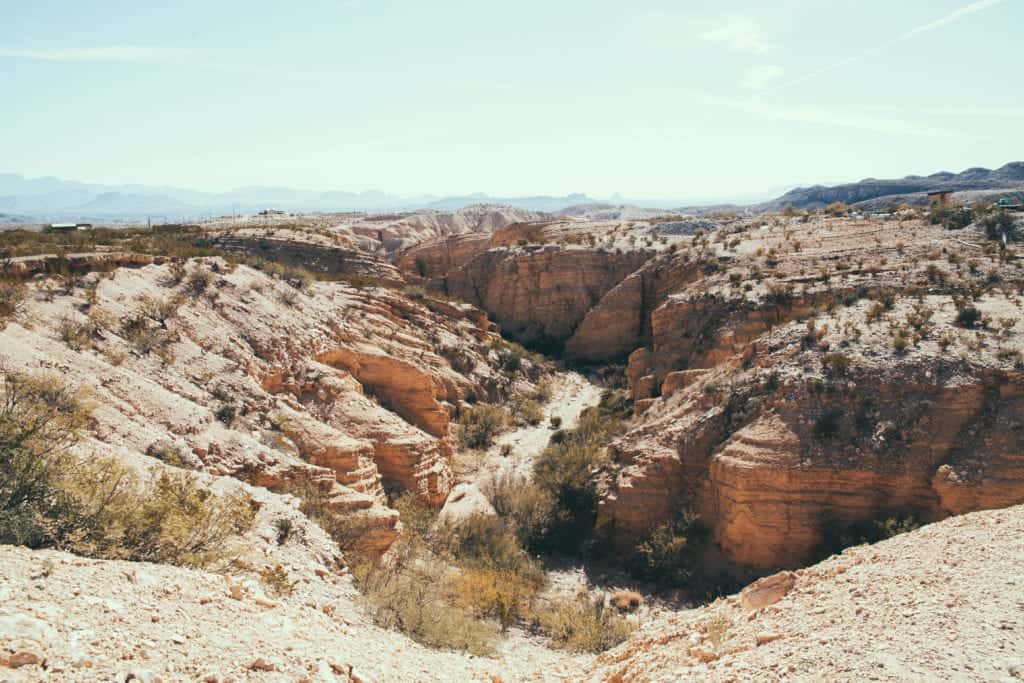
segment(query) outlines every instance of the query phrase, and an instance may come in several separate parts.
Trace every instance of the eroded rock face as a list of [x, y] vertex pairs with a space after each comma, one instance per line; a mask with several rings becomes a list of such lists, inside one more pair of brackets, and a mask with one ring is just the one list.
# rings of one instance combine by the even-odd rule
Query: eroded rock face
[[426, 278], [439, 278], [469, 262], [474, 257], [490, 247], [490, 235], [473, 233], [469, 234], [431, 239], [415, 245], [396, 256], [396, 264], [403, 272]]
[[[184, 284], [174, 284], [167, 266], [152, 265], [87, 276], [68, 293], [56, 293], [30, 284], [27, 304], [0, 334], [0, 358], [13, 370], [51, 369], [90, 392], [96, 408], [90, 434], [90, 448], [141, 458], [161, 457], [281, 492], [317, 491], [338, 512], [362, 515], [369, 522], [356, 546], [382, 553], [400, 533], [398, 514], [385, 506], [385, 487], [414, 493], [430, 505], [441, 506], [451, 489], [449, 425], [469, 391], [481, 399], [500, 398], [514, 379], [492, 369], [486, 358], [494, 336], [484, 315], [465, 306], [410, 299], [386, 289], [359, 289], [339, 283], [315, 283], [298, 292], [289, 284], [251, 268], [231, 266], [218, 258], [190, 261], [188, 269], [206, 271], [212, 280], [204, 292], [182, 297]], [[182, 296], [164, 329], [154, 320], [150, 331], [163, 340], [156, 352], [133, 345], [117, 322], [137, 315], [145, 300], [166, 300]], [[69, 347], [59, 328], [86, 322], [85, 309], [98, 322], [85, 339]]]
[[396, 283], [403, 283], [403, 277], [391, 263], [381, 259], [336, 235], [324, 235], [296, 230], [280, 229], [261, 232], [250, 229], [211, 232], [209, 237], [213, 245], [228, 252], [235, 252], [313, 271], [330, 275], [349, 275], [369, 277]]
[[481, 307], [500, 325], [505, 334], [523, 343], [560, 347], [606, 293], [636, 269], [649, 257], [648, 253], [639, 251], [616, 253], [608, 251], [548, 245], [519, 248], [492, 249], [477, 256], [464, 266], [448, 276], [447, 287], [451, 294]]
[[[832, 529], [909, 514], [922, 521], [1024, 502], [1024, 406], [1021, 402], [1020, 305], [1013, 294], [1022, 278], [1019, 265], [991, 265], [1001, 285], [995, 288], [956, 278], [983, 277], [984, 264], [964, 268], [949, 234], [923, 225], [896, 234], [868, 224], [839, 223], [851, 234], [828, 224], [799, 238], [817, 241], [793, 250], [792, 224], [778, 228], [782, 241], [771, 241], [771, 224], [760, 227], [753, 239], [772, 260], [768, 273], [755, 250], [714, 260], [705, 252], [698, 277], [678, 278], [653, 298], [648, 337], [629, 356], [627, 375], [637, 417], [635, 425], [613, 448], [614, 459], [599, 504], [599, 528], [609, 530], [623, 550], [683, 508], [700, 514], [726, 558], [757, 571], [801, 565], [819, 553]], [[867, 260], [854, 248], [857, 228], [869, 233], [887, 256]], [[976, 315], [990, 321], [985, 328], [960, 321], [964, 291], [973, 292]], [[612, 316], [600, 313], [614, 292], [592, 311], [594, 339], [615, 325]], [[624, 299], [636, 301], [642, 288], [627, 280], [618, 287]], [[941, 253], [948, 254], [949, 272], [935, 261]], [[638, 316], [626, 317], [631, 328]]]

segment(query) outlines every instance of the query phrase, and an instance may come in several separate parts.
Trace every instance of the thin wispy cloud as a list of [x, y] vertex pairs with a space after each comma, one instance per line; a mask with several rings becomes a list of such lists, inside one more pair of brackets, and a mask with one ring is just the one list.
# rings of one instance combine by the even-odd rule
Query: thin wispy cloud
[[316, 82], [323, 80], [328, 75], [310, 71], [296, 71], [258, 65], [225, 62], [218, 59], [219, 55], [206, 51], [186, 48], [114, 45], [106, 46], [67, 48], [0, 48], [0, 60], [13, 59], [80, 64], [114, 64], [168, 66], [196, 68], [229, 74], [273, 77], [293, 81], [298, 80]]
[[923, 34], [952, 24], [966, 17], [1000, 4], [1004, 0], [978, 0], [955, 10], [939, 18], [908, 30], [899, 36], [886, 42], [870, 48], [862, 52], [813, 71], [801, 77], [778, 86], [778, 89], [788, 88], [819, 77], [825, 74], [876, 55], [901, 42], [913, 39]]
[[901, 35], [898, 40], [902, 41], [911, 39], [927, 32], [949, 25], [958, 21], [963, 18], [997, 5], [1004, 0], [977, 0], [977, 1], [953, 11], [943, 17], [912, 29]]
[[782, 77], [784, 71], [780, 66], [769, 64], [758, 64], [749, 68], [744, 75], [740, 83], [743, 88], [755, 90], [765, 89]]
[[201, 63], [201, 55], [195, 51], [182, 48], [127, 46], [101, 46], [84, 48], [0, 48], [0, 58], [63, 62], [108, 62], [181, 65]]
[[701, 36], [703, 40], [724, 45], [732, 49], [739, 51], [759, 53], [766, 53], [772, 49], [773, 45], [765, 39], [763, 30], [759, 24], [753, 17], [729, 17], [722, 25], [706, 32]]

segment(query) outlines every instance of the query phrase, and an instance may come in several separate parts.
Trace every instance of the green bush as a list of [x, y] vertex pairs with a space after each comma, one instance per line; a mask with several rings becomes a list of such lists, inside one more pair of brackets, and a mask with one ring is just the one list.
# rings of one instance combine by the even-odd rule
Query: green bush
[[699, 516], [684, 511], [670, 522], [657, 526], [635, 549], [630, 572], [643, 579], [665, 585], [680, 586], [685, 585], [691, 577], [696, 562], [700, 561], [700, 555], [709, 537], [707, 529], [699, 523]]
[[556, 502], [552, 521], [544, 539], [532, 539], [531, 545], [572, 552], [579, 550], [581, 542], [593, 527], [596, 516], [596, 472], [608, 460], [607, 446], [624, 428], [623, 414], [626, 409], [619, 392], [606, 392], [600, 405], [586, 409], [581, 415], [575, 429], [569, 432], [557, 431], [534, 465], [534, 482]]
[[514, 421], [517, 426], [535, 426], [540, 424], [544, 417], [544, 412], [540, 403], [532, 398], [527, 397], [523, 395], [514, 395], [510, 401], [510, 411]]
[[982, 312], [974, 306], [966, 305], [959, 309], [955, 321], [958, 326], [970, 329], [973, 329], [982, 320]]
[[442, 531], [445, 546], [453, 558], [462, 565], [487, 569], [511, 571], [540, 585], [543, 581], [543, 572], [539, 565], [526, 554], [520, 545], [514, 527], [501, 518], [493, 515], [475, 514], [455, 523], [447, 524]]
[[[0, 397], [0, 514], [9, 519], [29, 520], [51, 502], [61, 473], [70, 469], [72, 461], [68, 451], [78, 442], [80, 431], [88, 423], [89, 411], [83, 396], [70, 388], [55, 376], [25, 374], [4, 369]], [[7, 533], [5, 542], [22, 542], [10, 537], [13, 527], [0, 531], [0, 539]]]
[[813, 428], [814, 434], [819, 440], [828, 440], [837, 436], [840, 428], [843, 411], [837, 407], [830, 407], [822, 411], [816, 420]]
[[488, 448], [493, 442], [494, 438], [506, 428], [508, 421], [508, 415], [503, 409], [497, 406], [485, 404], [479, 404], [463, 410], [456, 431], [458, 441], [464, 448], [479, 449]]

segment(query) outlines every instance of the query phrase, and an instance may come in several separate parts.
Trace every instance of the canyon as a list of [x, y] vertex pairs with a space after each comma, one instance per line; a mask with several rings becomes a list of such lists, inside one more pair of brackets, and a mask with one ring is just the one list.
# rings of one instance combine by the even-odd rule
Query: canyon
[[[979, 679], [1020, 676], [1020, 645], [984, 634], [1021, 627], [1010, 598], [1022, 578], [1015, 564], [1024, 498], [1024, 347], [1020, 319], [1024, 275], [1018, 245], [989, 240], [982, 222], [951, 231], [912, 208], [886, 219], [819, 213], [712, 216], [699, 224], [680, 216], [596, 220], [483, 205], [451, 213], [290, 217], [242, 225], [223, 218], [163, 235], [199, 256], [139, 252], [115, 239], [101, 249], [32, 253], [28, 237], [9, 252], [3, 275], [24, 290], [0, 332], [0, 359], [6, 372], [53, 373], [86, 394], [94, 410], [74, 453], [84, 459], [112, 457], [136, 470], [188, 469], [213, 491], [243, 491], [257, 508], [254, 526], [240, 540], [252, 567], [283, 567], [297, 588], [271, 597], [250, 570], [224, 574], [2, 546], [0, 642], [9, 669], [19, 675], [86, 681], [92, 676], [163, 680], [581, 680], [729, 680], [874, 674], [887, 681], [950, 674]], [[432, 650], [372, 623], [356, 594], [351, 557], [389, 558], [407, 534], [398, 499], [439, 511], [486, 502], [480, 472], [529, 474], [547, 439], [572, 430], [584, 409], [622, 393], [631, 414], [587, 476], [594, 489], [593, 543], [620, 560], [678, 515], [693, 515], [707, 531], [706, 564], [735, 582], [766, 581], [700, 607], [694, 594], [655, 604], [630, 617], [640, 629], [625, 642], [597, 656], [550, 650], [522, 625], [492, 658]], [[514, 430], [480, 456], [460, 442], [460, 431], [480, 406], [507, 407], [546, 384], [555, 387], [538, 424]], [[966, 635], [986, 656], [932, 658], [912, 647], [947, 627], [945, 611], [967, 620]], [[880, 543], [843, 550], [830, 545], [837, 533], [889, 520], [925, 526]], [[101, 656], [88, 633], [112, 634], [88, 612], [94, 603], [130, 634], [119, 655]], [[891, 656], [839, 658], [840, 632], [856, 624], [858, 653], [874, 639], [891, 643]], [[581, 569], [583, 587], [612, 591], [634, 585], [613, 571]], [[349, 524], [345, 533], [327, 534], [308, 510], [313, 497]], [[970, 572], [986, 585], [983, 614], [970, 612]], [[274, 530], [283, 518], [301, 530], [301, 542], [278, 543]], [[139, 594], [143, 610], [127, 609], [117, 595], [119, 581]], [[248, 634], [218, 652], [237, 622]], [[21, 600], [31, 585], [43, 597], [39, 606]], [[181, 636], [154, 657], [168, 629]], [[911, 605], [915, 581], [933, 588]], [[59, 597], [77, 582], [86, 588], [71, 601]], [[917, 625], [903, 634], [889, 629], [903, 618]], [[209, 624], [213, 635], [201, 636], [188, 621]], [[848, 614], [847, 592], [865, 609]], [[259, 627], [279, 635], [261, 641]]]

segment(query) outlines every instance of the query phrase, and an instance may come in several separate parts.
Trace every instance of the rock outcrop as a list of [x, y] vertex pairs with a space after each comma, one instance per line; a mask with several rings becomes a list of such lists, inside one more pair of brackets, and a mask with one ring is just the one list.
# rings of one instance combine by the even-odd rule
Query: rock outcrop
[[[630, 354], [627, 373], [638, 417], [633, 429], [617, 442], [599, 505], [599, 527], [608, 530], [624, 550], [683, 508], [700, 514], [727, 559], [757, 571], [801, 565], [814, 557], [836, 528], [910, 515], [927, 522], [974, 510], [1024, 503], [1024, 444], [1019, 427], [1024, 413], [1018, 301], [1004, 288], [967, 283], [934, 264], [940, 238], [955, 270], [980, 276], [984, 267], [957, 268], [960, 245], [942, 230], [920, 227], [879, 237], [887, 256], [851, 269], [857, 233], [830, 232], [813, 248], [784, 254], [785, 245], [759, 236], [763, 248], [778, 251], [771, 276], [743, 284], [742, 275], [762, 269], [761, 264], [742, 258], [689, 279], [679, 278], [650, 313], [650, 341]], [[988, 320], [986, 328], [963, 323], [963, 291], [975, 292], [974, 316]], [[999, 282], [1020, 282], [1020, 265], [1004, 261], [997, 274]], [[611, 315], [593, 327], [594, 334], [613, 326]]]
[[[0, 356], [8, 369], [36, 371], [41, 368], [61, 372], [71, 384], [89, 389], [97, 406], [90, 435], [91, 449], [174, 457], [212, 474], [233, 477], [280, 492], [318, 491], [336, 511], [366, 516], [371, 523], [356, 545], [380, 553], [398, 536], [398, 514], [385, 506], [384, 489], [415, 492], [426, 504], [441, 506], [451, 487], [449, 425], [470, 392], [482, 400], [502, 398], [515, 378], [493, 370], [486, 359], [493, 336], [485, 315], [445, 302], [415, 301], [386, 289], [359, 289], [340, 283], [314, 283], [298, 293], [290, 284], [250, 268], [232, 266], [219, 259], [193, 260], [188, 269], [208, 272], [210, 285], [201, 293], [182, 296], [187, 283], [175, 285], [168, 266], [151, 265], [88, 275], [61, 294], [30, 283], [27, 302], [0, 333]], [[139, 322], [152, 342], [142, 347], [117, 321], [137, 319], [149, 301], [173, 301], [175, 310], [164, 322]], [[458, 370], [439, 350], [457, 360]]]
[[483, 308], [501, 327], [503, 333], [520, 342], [546, 347], [560, 348], [606, 293], [639, 267], [651, 254], [640, 251], [617, 253], [603, 250], [547, 245], [525, 247], [492, 249], [477, 256], [447, 277], [448, 293]]
[[239, 253], [331, 276], [345, 275], [366, 277], [392, 283], [400, 283], [404, 281], [400, 272], [389, 262], [365, 251], [336, 233], [285, 228], [258, 230], [249, 228], [211, 231], [206, 235], [212, 245], [227, 252]]
[[1020, 677], [1024, 648], [1016, 634], [1024, 625], [1016, 588], [1024, 578], [1019, 560], [1024, 529], [1024, 506], [981, 512], [946, 520], [871, 546], [858, 546], [815, 566], [762, 579], [740, 593], [704, 607], [650, 620], [627, 642], [601, 655], [577, 680], [610, 683], [618, 681], [836, 680], [1013, 680]]

